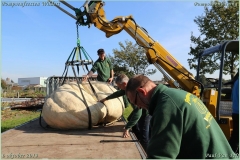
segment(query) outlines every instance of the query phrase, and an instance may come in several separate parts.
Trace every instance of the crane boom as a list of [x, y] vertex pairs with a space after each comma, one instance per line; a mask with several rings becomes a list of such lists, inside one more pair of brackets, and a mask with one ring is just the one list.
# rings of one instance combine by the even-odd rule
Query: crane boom
[[[135, 39], [136, 43], [142, 47], [146, 49], [146, 56], [150, 64], [154, 64], [159, 71], [165, 76], [163, 77], [170, 77], [166, 75], [168, 74], [174, 79], [168, 78], [169, 85], [176, 88], [180, 87], [176, 84], [178, 83], [182, 89], [187, 91], [199, 97], [200, 97], [200, 93], [199, 88], [202, 87], [200, 82], [196, 81], [193, 75], [176, 60], [161, 44], [153, 40], [144, 28], [140, 27], [135, 21], [132, 16], [123, 16], [115, 17], [113, 20], [109, 21], [106, 18], [104, 8], [103, 10], [104, 2], [100, 1], [89, 1], [91, 2], [86, 1], [83, 6], [85, 11], [75, 8], [76, 9], [70, 8], [75, 11], [77, 19], [77, 24], [82, 25], [87, 25], [90, 27], [91, 23], [97, 28], [104, 32], [105, 32], [107, 38], [111, 37], [111, 36], [119, 33], [124, 29], [129, 35]], [[60, 1], [61, 2], [66, 5], [66, 2]]]
[[[89, 27], [93, 24], [97, 28], [105, 33], [107, 38], [119, 33], [124, 30], [134, 39], [139, 46], [143, 47], [146, 51], [146, 56], [149, 63], [154, 65], [163, 75], [165, 79], [171, 87], [180, 88], [195, 95], [201, 99], [219, 124], [227, 139], [229, 139], [232, 131], [232, 120], [231, 116], [220, 116], [219, 114], [220, 104], [226, 104], [224, 101], [220, 103], [221, 97], [222, 95], [221, 86], [219, 91], [212, 88], [208, 88], [204, 90], [202, 83], [196, 80], [193, 75], [176, 60], [161, 44], [153, 40], [144, 28], [141, 27], [137, 24], [132, 16], [119, 16], [110, 21], [106, 20], [105, 12], [103, 8], [104, 4], [101, 0], [95, 1], [93, 0], [89, 1], [87, 0], [81, 8], [85, 8], [83, 11], [70, 5], [66, 1], [60, 0], [62, 3], [74, 11], [75, 11], [76, 16], [72, 15], [65, 10], [58, 6], [55, 6], [73, 18], [77, 20], [76, 24]], [[219, 47], [212, 47], [215, 49], [207, 49], [206, 52], [213, 51], [220, 48]], [[227, 47], [223, 47], [224, 53], [226, 48]], [[234, 46], [239, 46], [235, 44]]]

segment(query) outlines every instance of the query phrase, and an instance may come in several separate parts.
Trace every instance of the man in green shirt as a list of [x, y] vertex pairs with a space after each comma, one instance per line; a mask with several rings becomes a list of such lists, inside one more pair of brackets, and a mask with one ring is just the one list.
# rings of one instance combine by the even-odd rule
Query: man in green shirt
[[214, 118], [199, 98], [189, 93], [179, 89], [169, 88], [161, 84], [157, 85], [147, 77], [143, 75], [139, 75], [129, 80], [126, 89], [126, 94], [130, 101], [139, 108], [147, 109], [152, 117], [150, 124], [151, 130], [151, 135], [147, 151], [148, 158], [166, 159], [169, 158], [174, 159], [178, 158], [183, 159], [197, 159], [214, 158], [218, 159], [223, 158], [227, 159], [232, 158], [237, 158], [235, 154], [232, 150], [225, 136]]
[[96, 60], [92, 68], [89, 72], [86, 77], [83, 78], [83, 82], [84, 81], [88, 78], [92, 76], [93, 73], [97, 71], [98, 74], [97, 79], [98, 81], [107, 82], [111, 83], [113, 79], [114, 72], [113, 71], [113, 67], [111, 62], [110, 59], [106, 58], [105, 53], [106, 52], [102, 49], [99, 49], [97, 52], [99, 57], [97, 61]]
[[[131, 116], [129, 120], [124, 129], [123, 133], [123, 137], [126, 138], [130, 136], [129, 131], [129, 129], [135, 130], [133, 129], [136, 128], [135, 131], [132, 131], [136, 134], [139, 134], [135, 132], [139, 132], [140, 132], [140, 136], [136, 135], [140, 142], [145, 152], [149, 141], [149, 125], [151, 117], [147, 112], [146, 110], [139, 109], [136, 107], [132, 105], [133, 109]], [[105, 98], [99, 101], [102, 102], [102, 103], [107, 100], [120, 97], [121, 96], [125, 96], [125, 91], [129, 78], [124, 74], [120, 74], [116, 79], [115, 81], [117, 85], [120, 90], [117, 91]], [[126, 103], [125, 106], [126, 108]]]

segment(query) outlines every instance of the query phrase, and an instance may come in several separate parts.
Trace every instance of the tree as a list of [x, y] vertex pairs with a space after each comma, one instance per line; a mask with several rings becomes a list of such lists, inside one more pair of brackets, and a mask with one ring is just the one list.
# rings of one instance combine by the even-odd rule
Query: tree
[[147, 68], [150, 64], [148, 63], [147, 58], [145, 52], [146, 52], [144, 48], [141, 47], [136, 44], [134, 44], [130, 41], [126, 40], [125, 42], [125, 46], [122, 42], [119, 42], [120, 48], [120, 50], [116, 49], [113, 49], [114, 56], [109, 56], [112, 61], [114, 68], [115, 73], [124, 73], [130, 77], [133, 75], [142, 74], [147, 75], [151, 75], [155, 73], [156, 73], [156, 69], [147, 69]]
[[[225, 40], [239, 40], [239, 1], [228, 1], [228, 3], [215, 1], [216, 2], [211, 2], [212, 8], [204, 7], [205, 15], [199, 16], [194, 19], [194, 21], [198, 26], [201, 33], [198, 37], [195, 37], [192, 31], [191, 39], [190, 37], [192, 43], [196, 45], [190, 45], [190, 51], [189, 55], [193, 56], [193, 58], [188, 59], [188, 64], [189, 62], [190, 69], [197, 69], [197, 63], [198, 55], [201, 50], [214, 46], [220, 43]], [[200, 67], [201, 69], [200, 74], [210, 73], [211, 74], [220, 68], [219, 66], [220, 54], [218, 53], [211, 56], [207, 56], [203, 57], [202, 62]], [[223, 70], [223, 74], [230, 74], [233, 79], [233, 74], [236, 70], [239, 64], [239, 53], [232, 52], [232, 53], [227, 52], [224, 58], [224, 62], [225, 64]]]
[[114, 71], [114, 73], [115, 75], [124, 74], [128, 76], [130, 79], [134, 74], [134, 72], [130, 70], [129, 69], [126, 65], [121, 66], [118, 64], [117, 64], [115, 59], [114, 56], [108, 55], [108, 59], [109, 57], [113, 65]]
[[1, 85], [2, 89], [7, 89], [7, 84], [5, 80], [1, 79]]

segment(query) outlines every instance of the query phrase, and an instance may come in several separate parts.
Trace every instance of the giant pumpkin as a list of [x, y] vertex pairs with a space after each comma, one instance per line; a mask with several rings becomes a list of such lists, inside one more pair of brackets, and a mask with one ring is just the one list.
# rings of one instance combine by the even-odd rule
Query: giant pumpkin
[[[48, 125], [54, 128], [63, 129], [69, 129], [88, 128], [89, 123], [87, 107], [84, 103], [84, 98], [83, 98], [78, 86], [76, 82], [70, 82], [57, 88], [46, 100], [43, 107], [42, 114], [43, 118]], [[91, 113], [92, 125], [96, 125], [100, 123], [109, 123], [117, 120], [122, 114], [124, 109], [124, 105], [122, 97], [106, 101], [103, 104], [97, 101], [97, 99], [92, 90], [88, 82], [84, 82], [79, 84], [81, 88], [87, 104]], [[91, 82], [91, 83], [95, 90], [100, 100], [106, 97], [116, 91], [116, 89], [110, 85], [106, 83], [102, 82]]]

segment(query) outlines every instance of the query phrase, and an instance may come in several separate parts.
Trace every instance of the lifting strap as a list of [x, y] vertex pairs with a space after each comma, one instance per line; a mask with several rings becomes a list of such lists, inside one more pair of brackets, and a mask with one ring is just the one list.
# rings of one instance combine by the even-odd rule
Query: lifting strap
[[83, 101], [87, 109], [88, 115], [89, 125], [88, 129], [91, 129], [92, 128], [92, 124], [91, 113], [86, 100], [83, 93], [81, 88], [79, 84], [80, 84], [79, 79], [77, 78], [75, 70], [73, 66], [72, 67], [73, 71], [77, 81], [78, 87], [82, 95], [83, 99]]
[[[96, 92], [89, 79], [88, 77], [88, 80], [90, 87], [91, 88], [93, 93], [97, 99], [99, 102], [100, 100]], [[106, 126], [107, 122], [107, 116], [109, 112], [108, 109], [108, 108], [103, 102], [103, 104], [106, 108], [107, 113], [106, 114], [103, 125]], [[88, 67], [86, 64], [85, 66], [86, 68], [89, 73], [89, 71]]]
[[[90, 87], [91, 88], [93, 93], [99, 102], [99, 100], [100, 100], [96, 92], [89, 79], [88, 77], [88, 80]], [[86, 64], [85, 66], [86, 68], [89, 73], [89, 71], [88, 66]]]
[[[86, 61], [81, 59], [82, 57], [80, 53], [80, 51], [81, 47], [74, 47], [74, 49], [72, 51], [65, 64], [65, 68], [62, 77], [64, 76], [64, 78], [61, 85], [63, 85], [65, 83], [67, 75], [68, 75], [68, 67], [71, 66], [72, 66], [72, 69], [77, 82], [78, 87], [82, 96], [84, 105], [85, 105], [88, 113], [88, 129], [91, 129], [92, 127], [92, 122], [91, 113], [87, 103], [86, 99], [84, 95], [81, 87], [80, 86], [80, 82], [78, 77], [77, 76], [74, 66], [76, 65], [78, 74], [79, 74], [79, 65], [82, 64], [80, 65], [86, 64], [84, 65], [92, 64], [92, 61], [88, 60]], [[77, 55], [78, 55], [79, 53], [80, 60], [79, 60]], [[76, 60], [73, 59], [76, 58]], [[65, 73], [65, 77], [64, 75]]]
[[[86, 51], [81, 45], [80, 47], [80, 42], [78, 30], [78, 26], [76, 23], [77, 29], [77, 47], [74, 47], [65, 64], [65, 67], [62, 77], [64, 76], [64, 78], [61, 84], [62, 85], [64, 84], [68, 73], [68, 67], [72, 65], [72, 69], [77, 82], [78, 87], [82, 96], [84, 105], [85, 105], [88, 113], [88, 129], [91, 129], [92, 127], [92, 122], [91, 113], [89, 107], [85, 98], [81, 87], [80, 86], [80, 81], [78, 77], [77, 76], [74, 66], [76, 66], [78, 75], [79, 77], [79, 65], [82, 65], [83, 70], [85, 71], [84, 68], [84, 64], [88, 72], [89, 72], [88, 66], [86, 65], [93, 64], [93, 61], [89, 55]], [[98, 101], [99, 101], [99, 98], [96, 92], [89, 79], [88, 80], [89, 84], [91, 89]], [[81, 51], [86, 59], [87, 60], [82, 60]], [[42, 126], [44, 128], [41, 123], [41, 117], [42, 111], [40, 114], [40, 122], [39, 120], [40, 126]], [[88, 57], [91, 59], [90, 61], [88, 58]], [[108, 113], [108, 108], [107, 110], [107, 115]], [[105, 104], [106, 108], [108, 107]], [[73, 59], [76, 58], [76, 60]], [[80, 56], [80, 61], [79, 59]], [[64, 75], [65, 73], [65, 77]]]
[[[88, 129], [91, 129], [92, 127], [92, 122], [91, 113], [88, 105], [84, 95], [81, 86], [80, 88], [80, 83], [79, 79], [78, 79], [74, 68], [74, 64], [78, 67], [78, 66], [79, 61], [81, 65], [82, 64], [85, 63], [82, 60], [82, 59], [74, 61], [74, 58], [76, 54], [82, 55], [81, 54], [80, 49], [80, 47], [78, 46], [79, 47], [75, 47], [75, 51], [73, 56], [72, 57], [72, 61], [68, 64], [72, 66], [72, 69], [75, 77], [77, 81], [77, 84], [82, 96], [84, 105], [86, 106], [88, 114], [88, 120], [89, 124]], [[78, 43], [79, 46], [81, 44]], [[78, 68], [78, 72], [79, 72], [79, 68]], [[81, 56], [79, 57], [82, 58]], [[87, 62], [86, 65], [88, 64]]]

